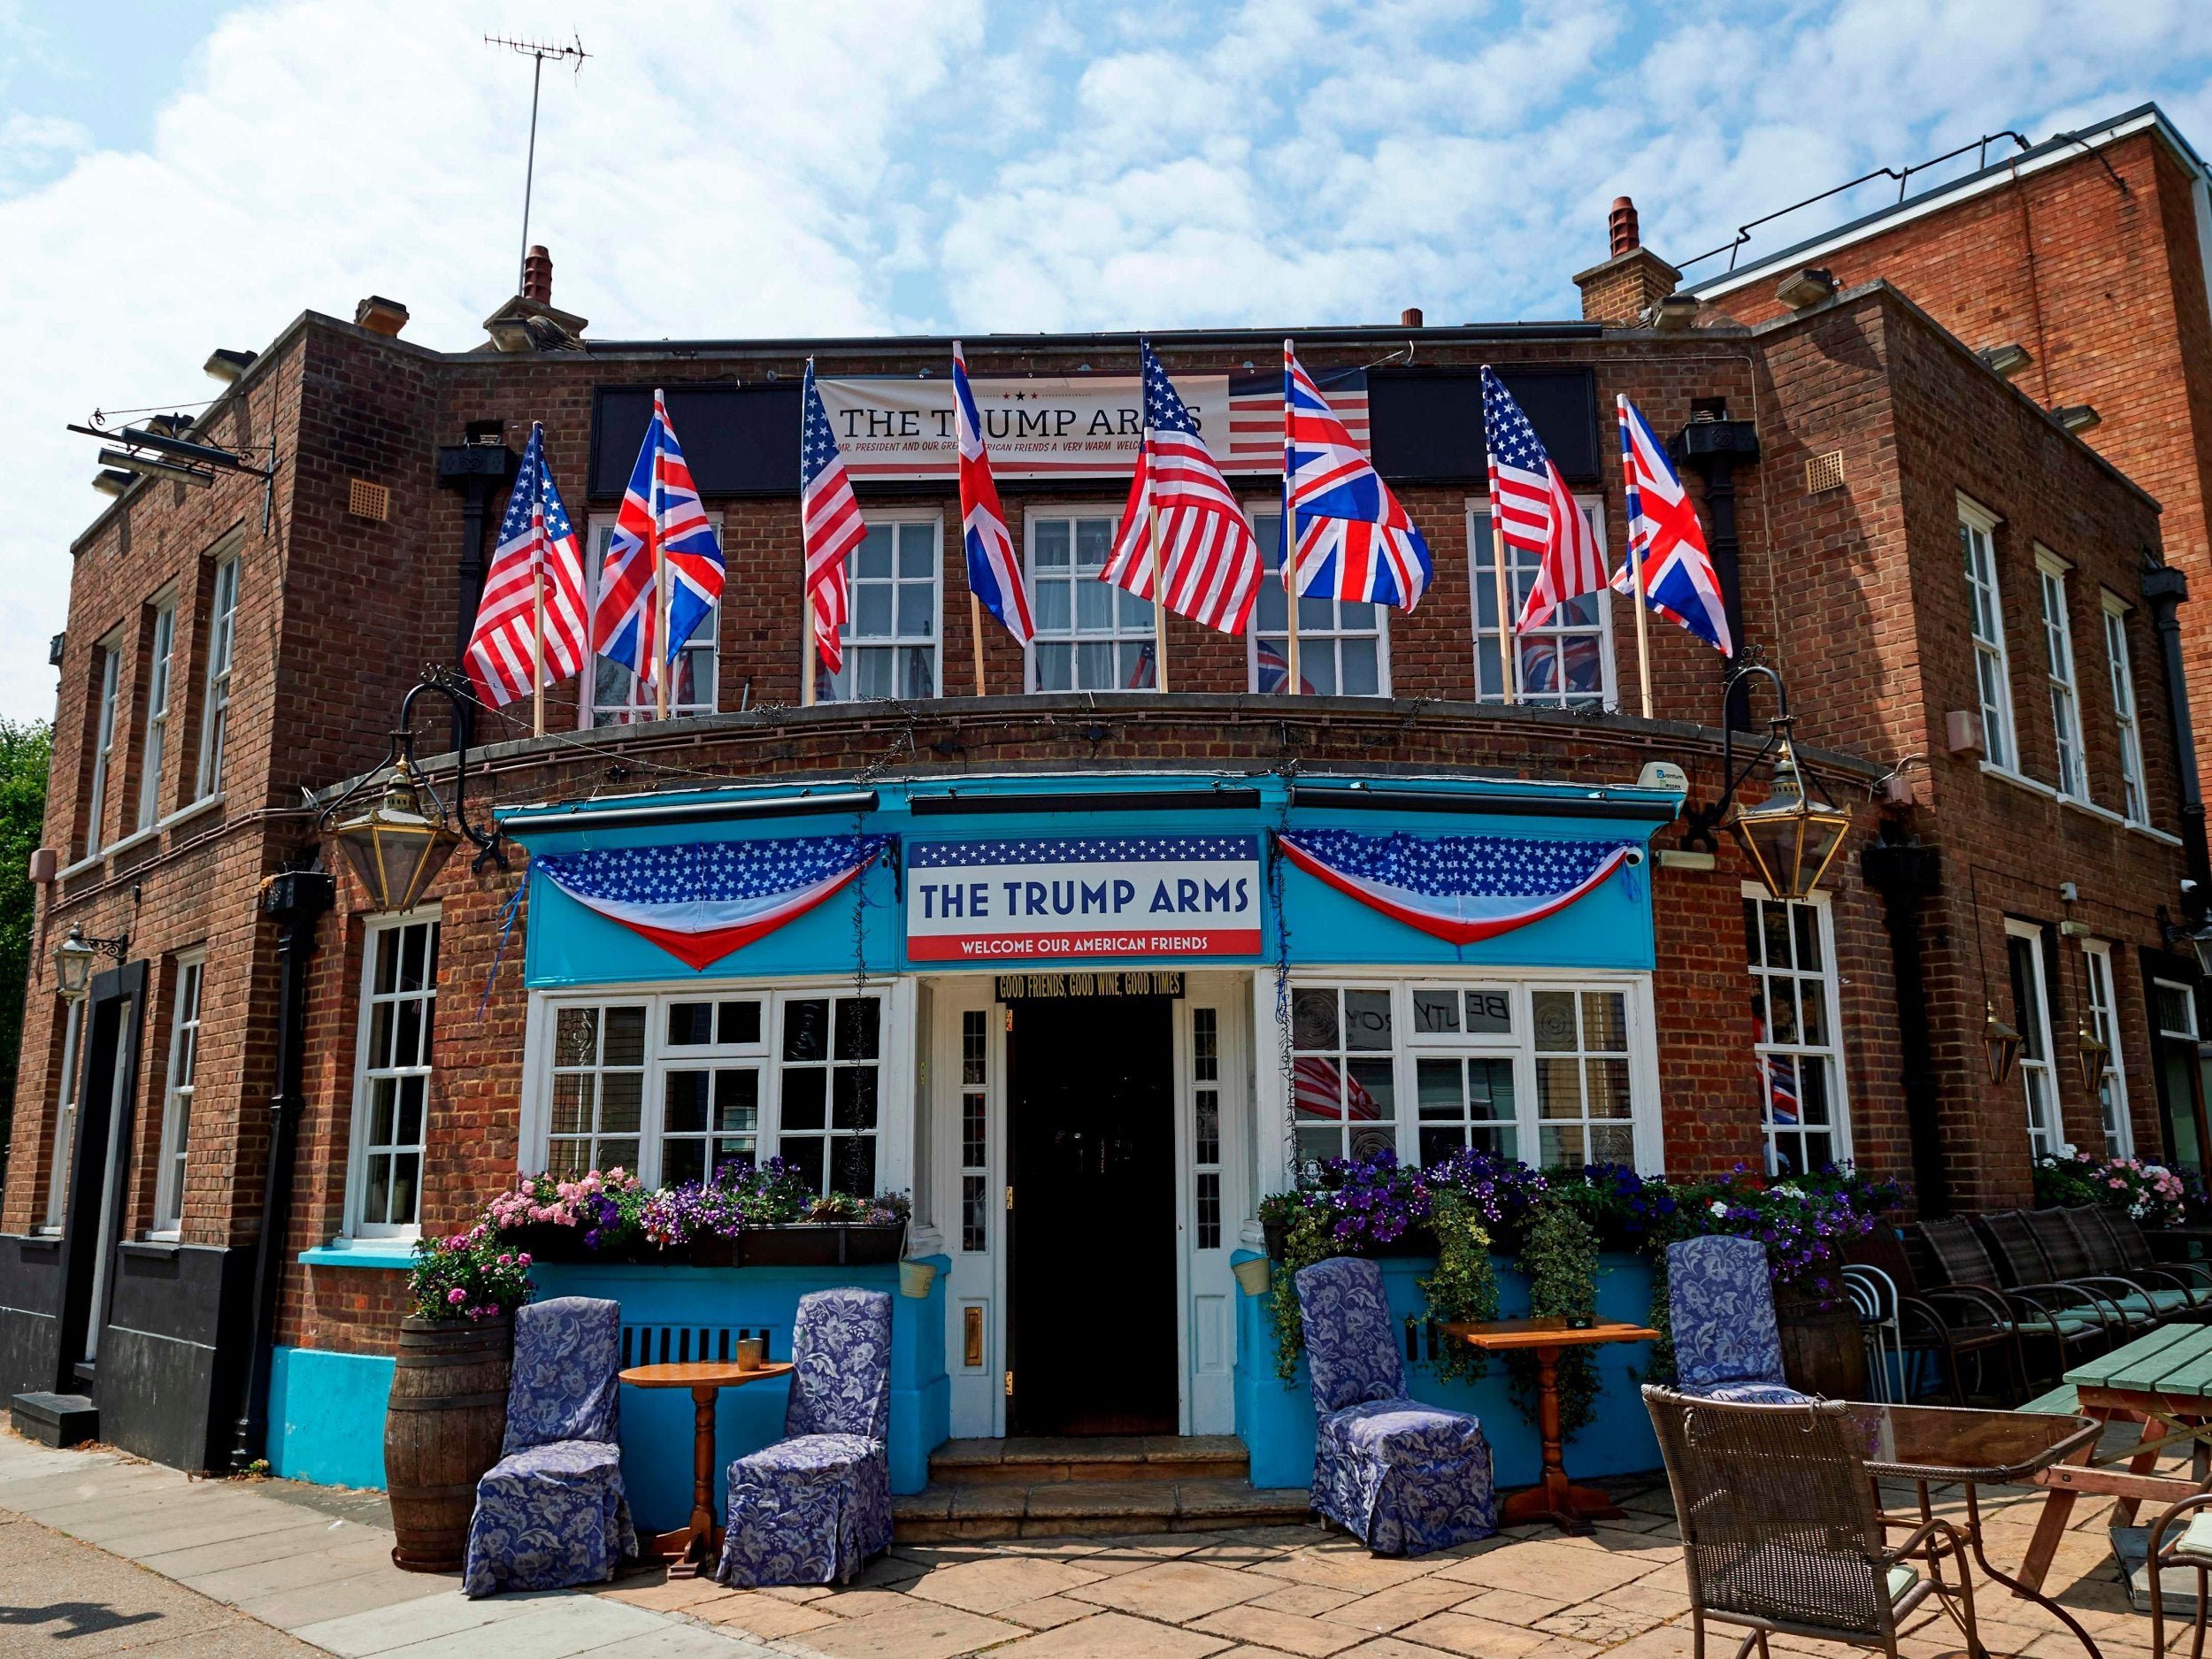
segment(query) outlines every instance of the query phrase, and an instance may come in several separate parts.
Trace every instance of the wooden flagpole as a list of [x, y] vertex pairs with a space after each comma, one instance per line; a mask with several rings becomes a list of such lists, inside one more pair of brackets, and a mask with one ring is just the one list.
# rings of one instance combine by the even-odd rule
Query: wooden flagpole
[[1141, 464], [1146, 465], [1146, 506], [1152, 582], [1152, 599], [1155, 613], [1155, 689], [1164, 694], [1169, 689], [1166, 659], [1166, 614], [1163, 557], [1150, 466], [1148, 421], [1141, 436]]
[[1513, 645], [1508, 562], [1510, 553], [1502, 533], [1494, 462], [1489, 467], [1489, 495], [1498, 635], [1501, 655], [1501, 676], [1502, 702], [1509, 706], [1517, 702], [1517, 662]]
[[1293, 343], [1286, 338], [1284, 395], [1285, 446], [1280, 542], [1281, 572], [1286, 592], [1286, 626], [1285, 695], [1298, 695], [1302, 687], [1298, 623], [1298, 595], [1295, 572], [1295, 541], [1291, 500], [1292, 415], [1287, 364]]
[[[1636, 543], [1632, 513], [1627, 523], [1628, 539], [1627, 557], [1632, 571], [1632, 588], [1635, 614], [1635, 633], [1639, 668], [1642, 716], [1647, 719], [1654, 718], [1654, 703], [1648, 653], [1647, 603], [1642, 557]], [[1627, 401], [1624, 395], [1617, 395], [1617, 415], [1622, 422], [1623, 436], [1626, 436]], [[1624, 480], [1631, 494], [1624, 498], [1632, 502], [1634, 485], [1632, 474]], [[1625, 473], [1629, 467], [1629, 452], [1624, 443], [1623, 454]]]
[[668, 717], [666, 631], [668, 625], [664, 564], [657, 523], [654, 531], [654, 626], [650, 668], [656, 693], [656, 718], [664, 720]]
[[984, 660], [982, 610], [978, 595], [972, 588], [969, 595], [973, 668], [974, 695], [979, 698], [985, 695]]
[[534, 574], [534, 640], [533, 660], [534, 687], [534, 737], [545, 735], [545, 670], [544, 632], [545, 617], [543, 567], [541, 561]]
[[817, 701], [818, 655], [818, 649], [815, 624], [814, 603], [810, 591], [804, 588], [803, 581], [803, 632], [804, 635], [804, 657], [801, 703], [803, 707], [812, 707]]

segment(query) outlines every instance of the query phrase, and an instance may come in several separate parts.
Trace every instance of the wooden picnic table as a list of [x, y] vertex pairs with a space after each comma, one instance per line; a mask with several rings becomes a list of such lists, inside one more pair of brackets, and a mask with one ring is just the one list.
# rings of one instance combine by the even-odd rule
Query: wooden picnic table
[[[2066, 1371], [2061, 1387], [2020, 1408], [2024, 1411], [2077, 1414], [2101, 1423], [2139, 1422], [2143, 1428], [2136, 1444], [2122, 1451], [2102, 1455], [2093, 1440], [2034, 1478], [2049, 1491], [2019, 1577], [2032, 1588], [2039, 1589], [2066, 1531], [2076, 1500], [2084, 1494], [2115, 1496], [2116, 1522], [2131, 1525], [2141, 1502], [2164, 1505], [2202, 1492], [2212, 1477], [2212, 1325], [2183, 1324], [2165, 1326]], [[2155, 1472], [2159, 1452], [2185, 1443], [2191, 1452], [2191, 1471], [2187, 1478]]]

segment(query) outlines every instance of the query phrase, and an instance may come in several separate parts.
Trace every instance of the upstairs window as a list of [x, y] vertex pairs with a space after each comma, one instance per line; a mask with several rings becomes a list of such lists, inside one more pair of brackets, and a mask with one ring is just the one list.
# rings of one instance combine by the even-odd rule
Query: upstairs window
[[215, 566], [209, 617], [204, 710], [195, 799], [204, 799], [220, 792], [227, 741], [241, 563], [234, 554], [219, 560]]
[[[1512, 692], [1517, 702], [1544, 706], [1609, 710], [1617, 705], [1610, 607], [1606, 592], [1579, 595], [1556, 607], [1543, 625], [1522, 630], [1516, 624], [1539, 573], [1538, 557], [1524, 549], [1510, 549], [1507, 564], [1509, 620], [1517, 658], [1517, 678]], [[1501, 703], [1504, 697], [1499, 635], [1496, 545], [1487, 504], [1471, 508], [1468, 513], [1478, 700]], [[1578, 502], [1604, 554], [1604, 522], [1598, 501]]]
[[2064, 797], [2085, 801], [2089, 795], [2078, 717], [2074, 661], [2068, 605], [2067, 567], [2047, 552], [2039, 549], [2037, 562], [2045, 664], [2055, 741], [2058, 792]]
[[2141, 749], [2128, 638], [2128, 607], [2109, 593], [2103, 595], [2101, 611], [2108, 660], [2112, 712], [2117, 736], [2122, 780], [2124, 816], [2130, 824], [2145, 826], [2148, 822]]
[[146, 718], [136, 815], [136, 829], [150, 829], [161, 818], [161, 781], [167, 753], [172, 698], [172, 680], [176, 603], [171, 599], [156, 606], [148, 664]]
[[1970, 627], [1986, 764], [2008, 771], [2017, 771], [2017, 755], [1993, 535], [1996, 519], [1962, 498], [1958, 507], [1960, 543], [1970, 601]]
[[1156, 686], [1154, 614], [1151, 603], [1102, 580], [1119, 518], [1117, 512], [1095, 510], [1026, 515], [1030, 595], [1035, 634], [1030, 651], [1030, 688], [1038, 692], [1148, 689]]
[[95, 670], [97, 695], [85, 851], [88, 859], [96, 854], [103, 845], [116, 727], [121, 655], [119, 635], [96, 648]]
[[843, 630], [844, 665], [835, 675], [819, 672], [817, 697], [823, 701], [930, 698], [938, 695], [941, 664], [939, 633], [939, 580], [941, 517], [926, 519], [870, 523], [864, 541], [847, 557], [849, 618]]
[[2007, 922], [2008, 963], [2013, 998], [2014, 1024], [2022, 1037], [2018, 1064], [2024, 1092], [2032, 1160], [2053, 1156], [2064, 1139], [2059, 1114], [2047, 992], [2041, 930], [2030, 923]]
[[1747, 883], [1742, 897], [1747, 954], [1751, 971], [1755, 1064], [1763, 1106], [1770, 1174], [1802, 1175], [1848, 1159], [1850, 1153], [1843, 1117], [1833, 972], [1825, 907], [1814, 902], [1778, 901]]
[[[711, 714], [716, 710], [720, 606], [718, 603], [695, 626], [672, 664], [663, 665], [668, 674], [667, 712], [670, 718]], [[595, 655], [580, 720], [588, 726], [605, 726], [653, 720], [657, 707], [656, 687], [622, 664]], [[592, 519], [588, 534], [588, 595], [595, 608], [603, 563], [614, 528], [613, 518]], [[718, 540], [722, 530], [721, 514], [707, 515]]]
[[[1327, 695], [1388, 695], [1390, 687], [1386, 607], [1325, 595], [1300, 597], [1297, 616], [1300, 694]], [[1249, 632], [1249, 682], [1252, 691], [1269, 695], [1288, 690], [1288, 597], [1282, 582], [1281, 516], [1279, 508], [1250, 515], [1264, 565]]]
[[155, 1234], [175, 1236], [180, 1229], [190, 1126], [200, 1043], [204, 953], [180, 957], [176, 971], [167, 1084], [164, 1097], [161, 1158], [157, 1175], [155, 1215]]
[[2102, 941], [2086, 940], [2082, 943], [2087, 987], [2085, 1008], [2092, 1033], [2107, 1046], [2097, 1090], [2106, 1156], [2116, 1159], [2131, 1159], [2135, 1154], [2116, 1004], [2109, 946]]
[[361, 1057], [355, 1116], [355, 1233], [363, 1237], [409, 1236], [419, 1229], [437, 983], [440, 922], [435, 911], [396, 918], [373, 926], [365, 953]]

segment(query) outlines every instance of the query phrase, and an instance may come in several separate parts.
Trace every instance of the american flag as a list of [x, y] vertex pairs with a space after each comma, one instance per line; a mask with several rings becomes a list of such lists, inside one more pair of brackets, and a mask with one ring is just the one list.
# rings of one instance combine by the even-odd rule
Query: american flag
[[588, 650], [582, 549], [544, 457], [541, 424], [535, 422], [510, 496], [465, 658], [466, 670], [480, 696], [497, 706], [534, 689], [536, 581], [541, 571], [544, 578], [544, 663], [547, 685], [580, 673]]
[[1214, 459], [1202, 434], [1147, 342], [1141, 342], [1145, 435], [1125, 511], [1101, 579], [1148, 600], [1154, 598], [1150, 514], [1155, 512], [1168, 610], [1234, 636], [1243, 634], [1261, 578], [1261, 555], [1250, 525]]
[[1594, 531], [1527, 419], [1493, 369], [1486, 364], [1481, 370], [1492, 514], [1495, 534], [1504, 546], [1534, 554], [1540, 562], [1517, 627], [1540, 626], [1564, 600], [1604, 589], [1607, 575]]
[[835, 835], [647, 846], [536, 856], [530, 864], [567, 897], [663, 948], [695, 969], [703, 968], [807, 912], [856, 878], [884, 850], [884, 837]]
[[1279, 832], [1275, 842], [1295, 868], [1365, 905], [1410, 926], [1461, 946], [1494, 938], [1558, 913], [1603, 886], [1639, 852], [1632, 842], [1614, 839], [1589, 840], [1486, 835], [1425, 837], [1400, 832], [1385, 834], [1317, 829]]
[[1302, 1056], [1294, 1061], [1294, 1110], [1308, 1118], [1340, 1119], [1378, 1119], [1383, 1116], [1379, 1102], [1366, 1087], [1333, 1060], [1319, 1056]]
[[953, 342], [953, 376], [959, 449], [959, 489], [968, 580], [972, 592], [1024, 647], [1033, 641], [1033, 626], [1019, 563], [1015, 555], [990, 466], [982, 426], [969, 383], [962, 345]]
[[[650, 682], [659, 679], [659, 663], [672, 659], [722, 595], [725, 560], [669, 418], [663, 391], [656, 389], [652, 413], [603, 564], [598, 602], [594, 615], [594, 646], [598, 654]], [[666, 572], [668, 641], [660, 647], [656, 589], [656, 551]]]
[[1417, 604], [1433, 572], [1425, 541], [1296, 358], [1292, 341], [1285, 341], [1285, 491], [1294, 530], [1295, 557], [1286, 571], [1286, 583], [1293, 595], [1332, 595], [1339, 599], [1392, 605], [1410, 611]]
[[1629, 555], [1612, 585], [1618, 592], [1633, 595], [1633, 561], [1640, 560], [1647, 605], [1729, 656], [1734, 655], [1724, 600], [1693, 503], [1647, 423], [1624, 395], [1616, 397], [1626, 485]]
[[840, 449], [816, 384], [813, 360], [807, 360], [803, 388], [801, 495], [806, 596], [818, 659], [833, 674], [842, 668], [841, 627], [848, 619], [847, 557], [865, 539], [866, 530]]

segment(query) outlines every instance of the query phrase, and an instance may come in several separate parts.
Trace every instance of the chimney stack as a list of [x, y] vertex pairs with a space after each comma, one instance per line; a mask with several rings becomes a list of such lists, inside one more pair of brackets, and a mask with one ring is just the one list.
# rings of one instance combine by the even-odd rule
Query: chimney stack
[[1615, 199], [1609, 216], [1609, 257], [1617, 257], [1640, 248], [1640, 227], [1638, 215], [1632, 198], [1623, 196]]
[[550, 305], [552, 290], [552, 264], [548, 250], [542, 245], [532, 245], [525, 260], [522, 291], [522, 297], [541, 304]]
[[1604, 263], [1576, 274], [1573, 280], [1582, 291], [1583, 319], [1614, 326], [1638, 326], [1677, 288], [1681, 273], [1641, 245], [1638, 215], [1632, 199], [1624, 196], [1615, 199], [1609, 214], [1609, 256]]
[[1424, 314], [1421, 308], [1405, 308], [1402, 312], [1402, 326], [1410, 328], [1418, 328], [1424, 326]]

